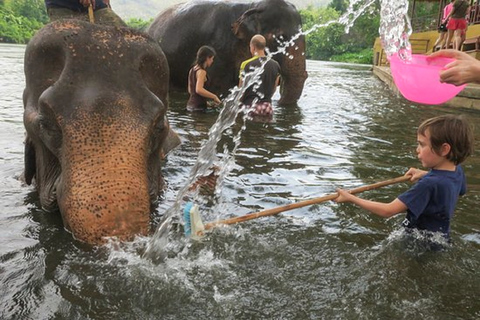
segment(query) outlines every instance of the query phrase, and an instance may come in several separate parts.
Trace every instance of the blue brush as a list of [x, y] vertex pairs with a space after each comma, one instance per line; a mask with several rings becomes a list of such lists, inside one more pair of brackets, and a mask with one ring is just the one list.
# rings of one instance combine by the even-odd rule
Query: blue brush
[[193, 206], [193, 204], [192, 202], [188, 202], [185, 207], [184, 210], [184, 233], [186, 237], [190, 237], [191, 235], [191, 221], [190, 212]]
[[193, 204], [192, 202], [188, 202], [184, 209], [184, 233], [186, 237], [192, 237], [190, 238], [200, 239], [204, 234], [205, 229], [202, 221], [200, 215], [198, 205]]

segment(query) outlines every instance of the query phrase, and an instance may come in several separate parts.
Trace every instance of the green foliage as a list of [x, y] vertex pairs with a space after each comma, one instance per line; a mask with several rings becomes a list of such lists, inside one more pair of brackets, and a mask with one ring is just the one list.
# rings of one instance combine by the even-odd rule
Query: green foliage
[[300, 14], [302, 18], [303, 30], [309, 32], [306, 36], [306, 42], [307, 50], [306, 55], [307, 59], [326, 60], [334, 53], [337, 47], [341, 46], [340, 39], [342, 32], [342, 26], [331, 22], [337, 20], [339, 16], [338, 12], [332, 8], [315, 8], [309, 7], [305, 10], [300, 10]]
[[38, 30], [48, 21], [43, 0], [17, 0], [13, 1], [9, 0], [0, 2], [0, 42], [26, 43], [34, 34]]
[[139, 18], [131, 18], [125, 22], [131, 28], [136, 29], [141, 31], [145, 31], [148, 26], [153, 22], [153, 18], [152, 18], [149, 20], [143, 20]]
[[349, 5], [349, 1], [347, 0], [332, 0], [328, 6], [330, 8], [332, 8], [337, 11], [341, 13], [342, 13], [346, 12]]
[[357, 18], [353, 26], [348, 30], [348, 34], [344, 25], [337, 22], [343, 12], [334, 9], [338, 7], [342, 10], [346, 10], [342, 5], [348, 5], [348, 1], [342, 0], [334, 1], [326, 8], [312, 8], [311, 6], [304, 10], [300, 10], [300, 14], [302, 18], [303, 30], [309, 32], [306, 36], [307, 49], [306, 56], [309, 59], [322, 60], [330, 60], [334, 56], [342, 56], [347, 53], [354, 53], [354, 55], [365, 55], [364, 49], [371, 49], [378, 34], [380, 19], [378, 2]]
[[10, 2], [10, 6], [12, 10], [16, 15], [24, 17], [31, 20], [35, 20], [44, 24], [48, 22], [48, 17], [46, 13], [44, 2], [43, 0], [16, 0]]
[[[414, 31], [423, 30], [435, 30], [437, 27], [437, 19], [439, 12], [439, 1], [433, 2], [420, 1], [416, 1], [415, 6], [415, 13], [411, 21], [412, 27]], [[411, 12], [413, 5], [413, 0], [409, 0], [409, 12]], [[449, 3], [449, 0], [445, 3]]]
[[357, 52], [348, 52], [340, 55], [336, 55], [332, 56], [330, 60], [332, 61], [341, 62], [355, 63], [362, 64], [372, 64], [373, 62], [373, 48], [367, 48]]

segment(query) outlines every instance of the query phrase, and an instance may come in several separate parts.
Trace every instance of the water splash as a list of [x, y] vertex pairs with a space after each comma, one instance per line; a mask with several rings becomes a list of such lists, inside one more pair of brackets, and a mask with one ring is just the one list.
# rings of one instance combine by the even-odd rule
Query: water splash
[[[164, 248], [169, 245], [169, 236], [172, 224], [177, 221], [187, 202], [192, 202], [199, 205], [202, 210], [201, 214], [205, 216], [208, 212], [217, 211], [218, 201], [212, 206], [206, 207], [209, 200], [200, 193], [198, 188], [192, 189], [191, 187], [199, 178], [207, 176], [211, 174], [212, 170], [216, 170], [217, 179], [215, 187], [215, 196], [221, 197], [221, 192], [225, 179], [233, 168], [235, 164], [235, 157], [236, 151], [241, 141], [241, 135], [245, 128], [249, 110], [241, 104], [240, 99], [247, 88], [261, 84], [261, 75], [264, 69], [265, 61], [260, 67], [245, 76], [244, 82], [244, 86], [231, 89], [230, 94], [224, 99], [222, 108], [216, 121], [209, 131], [208, 138], [201, 146], [198, 156], [185, 185], [178, 193], [174, 203], [166, 212], [164, 216], [164, 220], [153, 236], [145, 251], [144, 256], [154, 260], [164, 260], [167, 254]], [[243, 123], [237, 133], [232, 136], [233, 147], [230, 151], [227, 143], [224, 143], [222, 157], [220, 160], [217, 151], [217, 147], [225, 132], [231, 133], [231, 130], [227, 131], [236, 123], [237, 116], [241, 113], [244, 115], [242, 119]], [[182, 224], [183, 220], [178, 223]]]
[[398, 53], [399, 57], [404, 60], [411, 60], [411, 46], [409, 40], [412, 30], [411, 24], [408, 15], [408, 0], [381, 0], [381, 19], [379, 31], [382, 45], [388, 57], [392, 56], [393, 54]]
[[[388, 57], [389, 57], [397, 52], [402, 60], [411, 60], [411, 46], [409, 39], [412, 32], [411, 24], [408, 15], [408, 0], [380, 0], [381, 7], [380, 14], [381, 18], [379, 32], [382, 45]], [[322, 24], [317, 24], [305, 31], [301, 31], [295, 35], [290, 40], [283, 42], [279, 41], [280, 45], [278, 51], [272, 54], [280, 53], [287, 54], [286, 49], [295, 45], [295, 41], [301, 36], [305, 36], [316, 31], [321, 28], [327, 27], [335, 23], [343, 24], [345, 27], [345, 32], [348, 33], [350, 28], [353, 26], [357, 18], [361, 16], [366, 10], [376, 2], [376, 0], [352, 0], [349, 5], [346, 12], [336, 20], [332, 20]]]

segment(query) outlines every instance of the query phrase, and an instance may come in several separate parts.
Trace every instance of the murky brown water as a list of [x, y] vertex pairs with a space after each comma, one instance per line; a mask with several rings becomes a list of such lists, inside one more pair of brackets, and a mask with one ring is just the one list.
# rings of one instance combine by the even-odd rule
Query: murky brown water
[[[16, 179], [23, 169], [22, 91], [24, 86], [23, 65], [24, 46], [0, 45], [0, 188], [2, 196], [0, 200], [0, 319], [387, 319], [472, 319], [480, 317], [480, 275], [480, 219], [478, 213], [480, 194], [480, 159], [477, 152], [464, 166], [468, 179], [469, 193], [459, 201], [452, 227], [453, 247], [446, 252], [432, 253], [406, 242], [399, 231], [402, 215], [384, 221], [353, 206], [329, 202], [217, 230], [200, 242], [176, 242], [169, 245], [169, 259], [157, 265], [143, 258], [137, 252], [149, 239], [141, 239], [117, 251], [107, 247], [92, 249], [75, 241], [64, 231], [59, 217], [42, 211], [32, 188], [24, 186]], [[229, 217], [330, 193], [338, 186], [348, 188], [400, 176], [411, 166], [419, 166], [415, 153], [416, 127], [423, 119], [443, 113], [466, 113], [475, 125], [480, 129], [480, 112], [416, 105], [394, 95], [372, 73], [369, 66], [308, 61], [309, 76], [303, 95], [296, 108], [276, 108], [273, 124], [248, 123], [235, 159], [236, 165], [224, 184], [219, 216]], [[169, 186], [157, 210], [159, 216], [170, 206], [186, 179], [209, 129], [215, 121], [216, 114], [188, 114], [183, 108], [187, 95], [172, 95], [170, 119], [183, 140], [183, 145], [168, 158], [164, 172]], [[368, 192], [365, 197], [388, 201], [407, 188], [407, 183]], [[480, 142], [480, 130], [475, 135]]]

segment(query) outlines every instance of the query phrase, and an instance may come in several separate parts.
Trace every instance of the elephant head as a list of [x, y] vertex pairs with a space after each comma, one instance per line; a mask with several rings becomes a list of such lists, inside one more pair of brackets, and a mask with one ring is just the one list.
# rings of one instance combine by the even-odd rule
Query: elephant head
[[179, 138], [171, 131], [166, 115], [169, 71], [166, 59], [159, 45], [145, 34], [128, 29], [94, 25], [80, 21], [66, 20], [51, 23], [39, 31], [28, 44], [25, 54], [24, 124], [27, 132], [25, 147], [25, 180], [30, 185], [34, 179], [42, 207], [49, 212], [59, 209], [66, 229], [77, 239], [92, 244], [102, 243], [105, 237], [114, 236], [126, 241], [137, 234], [145, 234], [149, 232], [151, 208], [163, 186], [163, 179], [161, 175], [161, 156], [179, 143]]
[[304, 83], [307, 77], [305, 51], [305, 40], [304, 36], [300, 34], [302, 24], [300, 15], [292, 4], [281, 0], [265, 0], [255, 4], [241, 15], [232, 25], [232, 31], [238, 39], [248, 43], [255, 34], [261, 34], [267, 39], [267, 46], [271, 52], [278, 52], [273, 58], [279, 62], [281, 67], [282, 83], [280, 104], [288, 104], [295, 103], [299, 98], [303, 90]]

